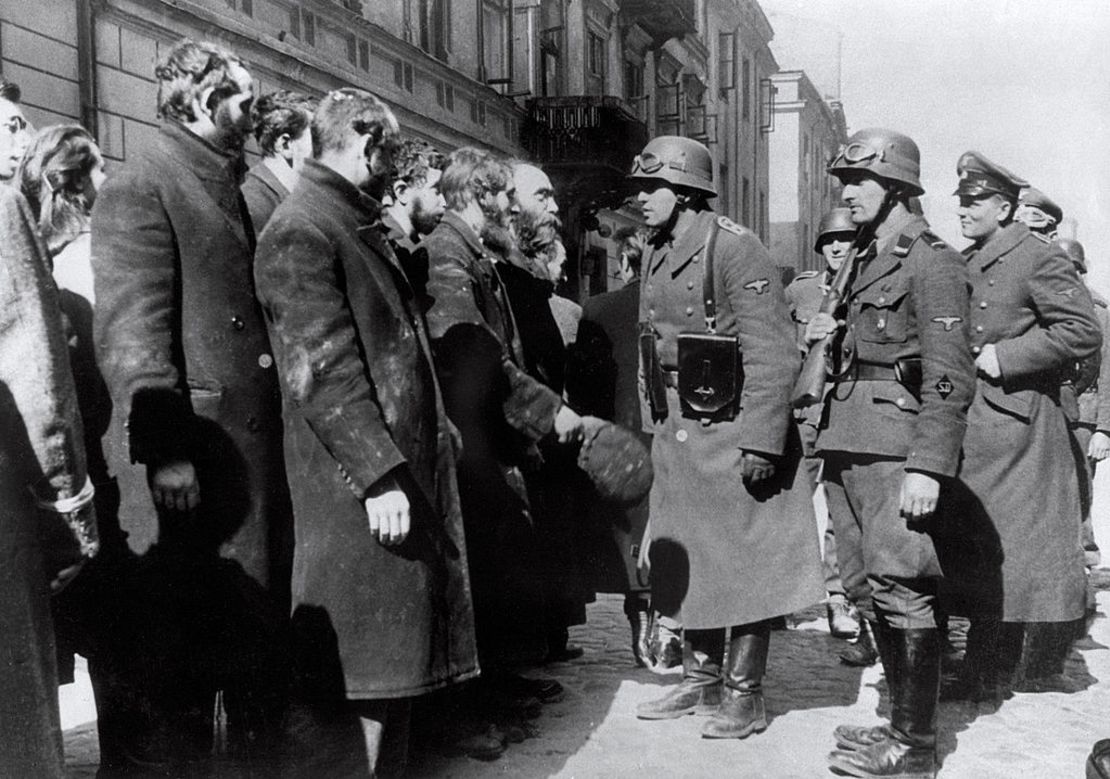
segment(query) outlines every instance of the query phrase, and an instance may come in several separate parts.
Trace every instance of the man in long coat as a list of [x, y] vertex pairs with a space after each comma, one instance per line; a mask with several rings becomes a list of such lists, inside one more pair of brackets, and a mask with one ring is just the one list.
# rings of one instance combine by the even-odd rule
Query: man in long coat
[[[647, 227], [654, 232], [642, 263], [645, 270], [640, 303], [641, 337], [652, 339], [640, 352], [646, 386], [662, 390], [660, 401], [643, 407], [644, 430], [653, 434], [652, 456], [655, 478], [650, 492], [652, 587], [656, 607], [665, 615], [680, 620], [684, 628], [683, 681], [661, 699], [641, 704], [636, 714], [643, 719], [671, 718], [690, 713], [713, 714], [701, 731], [708, 738], [743, 738], [767, 728], [761, 688], [769, 649], [771, 619], [812, 605], [823, 597], [810, 484], [801, 467], [801, 448], [788, 400], [798, 371], [799, 355], [778, 272], [756, 235], [710, 210], [706, 201], [715, 195], [712, 160], [706, 147], [687, 138], [660, 136], [646, 146], [632, 172]], [[680, 372], [680, 335], [708, 332], [737, 338], [726, 349], [688, 363], [691, 375]], [[702, 401], [732, 392], [740, 411], [734, 416], [697, 414], [696, 398], [679, 395], [684, 385]], [[710, 381], [742, 358], [742, 388]], [[725, 629], [731, 627], [731, 638], [723, 671]], [[656, 358], [644, 360], [650, 348]]]
[[1065, 252], [1012, 218], [1024, 181], [976, 152], [967, 152], [958, 161], [961, 230], [974, 244], [966, 251], [972, 289], [971, 342], [978, 370], [975, 399], [970, 408], [960, 478], [967, 489], [952, 512], [964, 522], [983, 521], [997, 536], [996, 556], [1001, 559], [1001, 587], [988, 588], [971, 580], [969, 599], [973, 616], [964, 676], [970, 695], [996, 698], [1004, 692], [1021, 647], [1022, 622], [1027, 626], [1023, 679], [1036, 686], [1038, 679], [1060, 673], [1072, 633], [1067, 623], [1084, 616], [1085, 575], [1080, 537], [1081, 510], [1079, 480], [1066, 416], [1060, 404], [1060, 381], [1071, 377], [1078, 362], [1097, 353], [1102, 337], [1089, 294]]
[[844, 341], [831, 351], [842, 362], [833, 387], [826, 394], [824, 416], [815, 447], [824, 460], [825, 487], [839, 546], [864, 563], [867, 588], [850, 595], [872, 625], [891, 698], [891, 722], [874, 727], [839, 726], [834, 733], [841, 750], [830, 754], [831, 767], [852, 776], [934, 776], [936, 768], [936, 711], [940, 674], [940, 639], [935, 610], [938, 582], [942, 573], [932, 520], [938, 504], [950, 494], [973, 388], [973, 366], [967, 341], [968, 307], [966, 269], [959, 255], [929, 231], [927, 222], [912, 212], [909, 199], [921, 195], [919, 150], [911, 138], [891, 130], [872, 128], [854, 133], [827, 169], [844, 184], [843, 197], [859, 230], [855, 244], [856, 256], [840, 322], [827, 312], [815, 315], [807, 326], [806, 339], [811, 346], [842, 329]]
[[[384, 776], [402, 766], [408, 698], [478, 675], [462, 522], [456, 491], [452, 431], [441, 402], [420, 307], [400, 265], [378, 228], [379, 199], [392, 168], [389, 154], [399, 132], [393, 113], [368, 92], [345, 88], [327, 95], [313, 119], [314, 156], [304, 167], [300, 183], [276, 211], [260, 242], [256, 273], [259, 297], [267, 314], [286, 404], [286, 456], [297, 529], [293, 590], [298, 690], [316, 710], [345, 701], [362, 723], [370, 771]], [[327, 686], [334, 675], [340, 688]]]
[[234, 56], [215, 46], [184, 41], [171, 49], [156, 70], [163, 123], [152, 146], [128, 161], [101, 189], [92, 214], [92, 262], [95, 274], [95, 334], [98, 359], [115, 407], [104, 450], [121, 489], [119, 523], [133, 552], [141, 556], [138, 573], [124, 584], [132, 634], [115, 643], [118, 676], [101, 684], [100, 715], [115, 723], [116, 738], [102, 741], [102, 763], [199, 761], [210, 753], [215, 690], [224, 689], [230, 739], [237, 751], [270, 750], [258, 741], [274, 734], [283, 706], [282, 633], [287, 611], [292, 517], [281, 454], [280, 393], [261, 310], [255, 298], [252, 267], [254, 245], [239, 189], [252, 86], [250, 75]]
[[[57, 692], [57, 672], [50, 600], [52, 587], [62, 583], [57, 574], [77, 561], [76, 547], [60, 514], [43, 508], [80, 495], [88, 482], [77, 400], [70, 369], [57, 291], [50, 276], [48, 253], [37, 233], [30, 207], [16, 188], [0, 185], [0, 592], [0, 667], [0, 776], [66, 777]], [[91, 492], [85, 490], [85, 522], [93, 527]]]
[[283, 90], [261, 96], [251, 105], [251, 117], [254, 136], [263, 158], [246, 173], [241, 189], [255, 236], [260, 235], [277, 205], [286, 197], [295, 184], [299, 173], [312, 150], [309, 126], [317, 101], [304, 94]]

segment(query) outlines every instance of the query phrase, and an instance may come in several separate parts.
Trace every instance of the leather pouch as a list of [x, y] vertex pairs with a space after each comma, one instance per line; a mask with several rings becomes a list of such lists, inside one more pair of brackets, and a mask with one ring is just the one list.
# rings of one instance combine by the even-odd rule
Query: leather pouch
[[678, 390], [683, 416], [715, 422], [735, 419], [739, 410], [742, 385], [742, 370], [738, 338], [733, 335], [723, 335], [700, 332], [684, 332], [677, 335], [678, 359]]
[[640, 322], [639, 327], [639, 345], [641, 365], [644, 375], [646, 398], [651, 408], [653, 419], [661, 420], [667, 417], [667, 406], [666, 391], [662, 369], [658, 354], [655, 330], [649, 322]]

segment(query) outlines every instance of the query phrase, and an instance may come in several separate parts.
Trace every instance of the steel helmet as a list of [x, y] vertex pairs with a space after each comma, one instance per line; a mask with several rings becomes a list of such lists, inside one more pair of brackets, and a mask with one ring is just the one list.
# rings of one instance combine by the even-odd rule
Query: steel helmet
[[920, 183], [920, 152], [915, 142], [907, 136], [891, 130], [879, 128], [868, 128], [855, 133], [840, 148], [837, 155], [827, 167], [827, 172], [832, 175], [853, 170], [867, 171], [879, 178], [903, 184], [911, 196], [925, 193]]
[[717, 196], [713, 181], [713, 160], [708, 148], [699, 142], [682, 136], [658, 136], [650, 141], [635, 159], [629, 179], [658, 179], [676, 185], [700, 191], [710, 196]]
[[855, 234], [857, 227], [851, 220], [851, 211], [847, 208], [839, 207], [826, 212], [820, 219], [815, 240], [814, 251], [821, 254], [821, 242], [825, 236], [836, 233], [850, 233]]
[[1081, 243], [1077, 240], [1064, 238], [1055, 240], [1056, 245], [1063, 250], [1079, 272], [1085, 274], [1087, 273], [1087, 267], [1085, 259], [1085, 252]]

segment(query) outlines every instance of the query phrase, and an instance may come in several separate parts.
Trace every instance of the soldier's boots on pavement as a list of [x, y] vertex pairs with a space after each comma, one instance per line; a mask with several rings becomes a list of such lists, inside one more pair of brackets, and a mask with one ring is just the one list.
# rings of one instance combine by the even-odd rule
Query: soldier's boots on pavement
[[896, 777], [900, 779], [933, 779], [936, 775], [936, 714], [940, 673], [940, 647], [938, 631], [934, 628], [926, 629], [894, 630], [883, 627], [879, 645], [889, 641], [891, 647], [883, 654], [884, 666], [889, 665], [888, 684], [891, 697], [891, 725], [872, 728], [838, 728], [835, 733], [840, 749], [829, 754], [829, 765], [835, 771], [844, 775], [860, 777]]
[[831, 635], [836, 638], [847, 639], [857, 638], [860, 628], [858, 611], [855, 606], [849, 603], [845, 595], [840, 593], [830, 594], [826, 606], [827, 619]]
[[866, 667], [874, 665], [879, 659], [878, 649], [876, 645], [872, 625], [860, 615], [858, 621], [858, 636], [856, 642], [847, 646], [838, 655], [842, 663], [855, 667]]
[[716, 711], [720, 704], [722, 687], [721, 671], [724, 649], [724, 632], [715, 630], [702, 631], [686, 630], [683, 637], [683, 677], [681, 682], [661, 698], [638, 705], [636, 713], [638, 718], [648, 720], [674, 719], [688, 714], [709, 715]]
[[723, 698], [717, 710], [703, 726], [701, 733], [704, 738], [744, 738], [767, 729], [767, 723], [761, 684], [765, 672], [769, 647], [770, 622], [764, 622], [733, 628], [724, 680]]

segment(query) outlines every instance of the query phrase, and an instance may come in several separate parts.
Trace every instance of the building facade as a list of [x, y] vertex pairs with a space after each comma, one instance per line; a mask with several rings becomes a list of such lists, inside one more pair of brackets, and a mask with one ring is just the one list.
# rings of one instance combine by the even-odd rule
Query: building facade
[[824, 269], [824, 262], [814, 251], [814, 236], [818, 221], [825, 212], [841, 203], [840, 187], [836, 179], [826, 174], [826, 167], [846, 138], [845, 118], [840, 102], [824, 100], [803, 70], [780, 71], [771, 78], [775, 91], [773, 131], [770, 136], [770, 165], [771, 187], [770, 218], [770, 251], [776, 264], [793, 272]]

